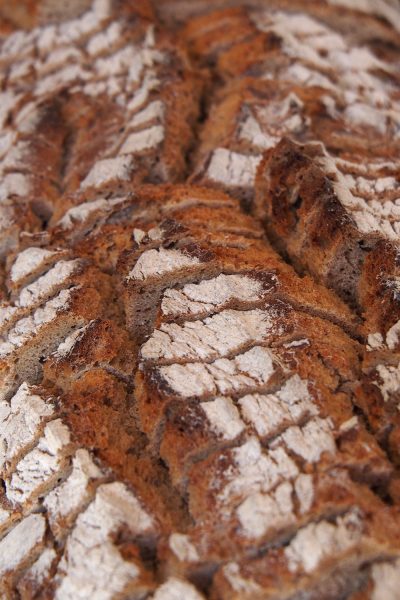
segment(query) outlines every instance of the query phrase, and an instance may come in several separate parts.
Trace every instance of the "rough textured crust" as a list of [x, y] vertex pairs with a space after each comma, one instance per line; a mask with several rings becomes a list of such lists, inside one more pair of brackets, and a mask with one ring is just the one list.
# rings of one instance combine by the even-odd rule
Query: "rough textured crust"
[[[395, 39], [395, 31], [399, 26], [396, 0], [381, 1], [364, 0], [330, 0], [318, 3], [310, 3], [303, 0], [272, 0], [269, 5], [270, 8], [283, 9], [290, 11], [305, 12], [319, 19], [329, 25], [334, 22], [337, 29], [363, 41], [371, 41], [371, 27], [374, 32], [373, 37], [384, 40], [389, 36]], [[203, 33], [201, 25], [206, 29], [209, 24], [219, 20], [219, 14], [216, 9], [220, 10], [222, 15], [221, 26], [226, 25], [230, 18], [240, 20], [243, 14], [243, 6], [257, 8], [266, 6], [259, 0], [218, 0], [213, 3], [211, 15], [208, 0], [198, 0], [187, 5], [181, 0], [161, 0], [156, 6], [160, 14], [168, 22], [185, 22], [186, 29], [198, 36]], [[356, 32], [351, 26], [352, 20], [356, 17], [361, 26]], [[372, 14], [383, 18], [386, 22], [372, 18]], [[230, 39], [236, 39], [233, 34]]]
[[[0, 154], [2, 179], [0, 197], [3, 205], [1, 222], [3, 254], [17, 244], [12, 225], [19, 222], [22, 229], [35, 231], [35, 215], [41, 223], [47, 223], [53, 215], [56, 222], [65, 208], [111, 191], [114, 195], [133, 183], [171, 181], [182, 178], [186, 170], [185, 154], [192, 141], [194, 123], [198, 114], [198, 100], [202, 79], [189, 64], [184, 48], [177, 46], [166, 32], [156, 32], [144, 5], [139, 2], [128, 2], [122, 10], [119, 2], [98, 0], [92, 4], [81, 2], [71, 4], [72, 17], [65, 9], [63, 23], [53, 15], [49, 24], [43, 23], [40, 16], [33, 16], [34, 29], [17, 31], [1, 41], [0, 60], [7, 77], [7, 90], [2, 93], [1, 121], [3, 129]], [[22, 3], [14, 17], [23, 19], [24, 9], [29, 14], [47, 10], [46, 3]], [[57, 9], [56, 3], [50, 2], [50, 9]], [[40, 168], [44, 162], [46, 166], [45, 172]]]
[[159, 1], [74, 0], [66, 6], [47, 0], [22, 2], [13, 10], [0, 1], [0, 381], [0, 596], [6, 600], [256, 600], [260, 599], [397, 600], [399, 584], [400, 538], [400, 320], [398, 286], [399, 70], [398, 13], [391, 0], [271, 1], [267, 6], [257, 0], [204, 2]]
[[[375, 168], [366, 166], [359, 167], [354, 157], [350, 161], [329, 156], [322, 146], [313, 144], [303, 147], [285, 139], [266, 156], [259, 170], [257, 198], [255, 204], [255, 213], [263, 218], [267, 228], [282, 251], [293, 258], [298, 266], [311, 272], [315, 278], [333, 289], [349, 303], [360, 310], [369, 321], [376, 320], [383, 324], [390, 317], [390, 281], [396, 282], [396, 266], [394, 256], [396, 235], [396, 219], [395, 212], [391, 215], [391, 206], [395, 210], [396, 189], [379, 188], [379, 182], [396, 182], [398, 164], [382, 159], [375, 162]], [[375, 299], [378, 295], [382, 297], [378, 305]], [[384, 205], [388, 215], [380, 210]], [[391, 310], [396, 310], [392, 301]]]

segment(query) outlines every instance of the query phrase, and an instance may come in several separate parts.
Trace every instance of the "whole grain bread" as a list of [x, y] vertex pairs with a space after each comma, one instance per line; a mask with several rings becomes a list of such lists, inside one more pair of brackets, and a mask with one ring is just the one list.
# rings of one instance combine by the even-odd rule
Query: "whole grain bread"
[[276, 0], [160, 1], [78, 0], [62, 5], [51, 0], [24, 0], [16, 4], [0, 1], [0, 374], [0, 597], [6, 600], [398, 600], [400, 596], [400, 350], [399, 242], [400, 10], [397, 0]]

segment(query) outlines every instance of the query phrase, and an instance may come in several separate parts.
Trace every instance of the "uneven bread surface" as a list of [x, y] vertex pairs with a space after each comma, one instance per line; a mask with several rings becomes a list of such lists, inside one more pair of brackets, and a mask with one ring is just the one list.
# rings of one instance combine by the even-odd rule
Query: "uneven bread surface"
[[[106, 188], [110, 194], [140, 181], [173, 181], [185, 174], [185, 153], [191, 142], [191, 126], [196, 118], [201, 80], [187, 62], [185, 50], [174, 44], [166, 32], [156, 32], [152, 23], [141, 16], [138, 1], [120, 11], [112, 0], [99, 0], [74, 19], [37, 26], [29, 31], [18, 30], [1, 41], [0, 60], [4, 74], [5, 90], [2, 94], [1, 181], [2, 220], [2, 255], [17, 244], [15, 228], [20, 223], [23, 230], [34, 231], [65, 207], [102, 194]], [[41, 166], [44, 162], [47, 166], [44, 173]]]
[[75, 0], [63, 6], [53, 0], [23, 1], [15, 7], [0, 1], [0, 560], [0, 597], [6, 600], [339, 600], [398, 600], [400, 581], [400, 384], [399, 235], [400, 9], [394, 0], [330, 0], [317, 3], [300, 0], [197, 1]]

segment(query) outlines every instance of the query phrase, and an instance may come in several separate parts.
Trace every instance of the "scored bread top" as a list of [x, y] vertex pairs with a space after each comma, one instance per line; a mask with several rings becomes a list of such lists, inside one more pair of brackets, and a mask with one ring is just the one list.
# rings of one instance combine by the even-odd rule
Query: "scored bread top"
[[0, 119], [0, 479], [0, 596], [8, 600], [129, 600], [285, 600], [301, 598], [396, 600], [399, 584], [400, 311], [398, 294], [399, 88], [399, 11], [391, 0], [357, 2], [352, 0], [246, 2], [161, 0], [157, 3], [113, 0], [77, 0], [64, 7], [53, 1], [24, 1], [13, 10], [0, 1], [0, 69], [2, 80]]

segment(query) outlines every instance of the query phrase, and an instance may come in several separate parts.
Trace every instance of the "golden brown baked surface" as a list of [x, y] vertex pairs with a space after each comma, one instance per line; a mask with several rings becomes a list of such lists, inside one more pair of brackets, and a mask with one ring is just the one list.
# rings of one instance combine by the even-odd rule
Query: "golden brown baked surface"
[[0, 597], [9, 600], [396, 600], [400, 598], [400, 301], [399, 288], [400, 194], [400, 6], [396, 0], [263, 1], [77, 0], [64, 4], [50, 0], [25, 0], [17, 3], [0, 2]]

